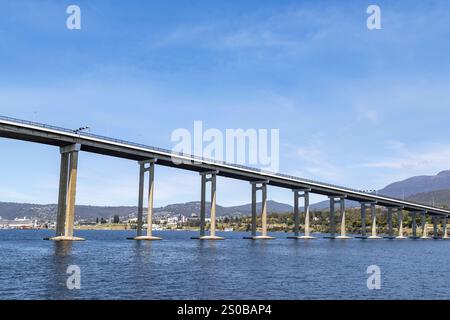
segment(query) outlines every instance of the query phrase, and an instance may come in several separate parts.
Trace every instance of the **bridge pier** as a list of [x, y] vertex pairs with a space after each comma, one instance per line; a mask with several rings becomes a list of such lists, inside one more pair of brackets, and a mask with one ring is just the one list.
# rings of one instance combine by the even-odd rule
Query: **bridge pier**
[[294, 237], [297, 238], [299, 237], [299, 194], [298, 190], [294, 190]]
[[346, 233], [346, 221], [345, 202], [345, 198], [347, 197], [341, 197], [339, 201], [340, 205], [340, 236], [336, 237], [336, 239], [340, 239], [344, 240], [347, 239], [351, 239], [351, 237], [347, 236]]
[[447, 216], [445, 216], [442, 221], [443, 234], [442, 238], [443, 240], [447, 240], [449, 239], [448, 235], [447, 226], [447, 220], [448, 220]]
[[[329, 219], [330, 223], [329, 226], [329, 230], [330, 236], [327, 236], [323, 238], [330, 239], [347, 239], [351, 238], [346, 236], [345, 223], [345, 200], [346, 196], [344, 195], [336, 195], [334, 196], [329, 196], [330, 204]], [[336, 225], [335, 208], [336, 202], [337, 202], [339, 202], [340, 206], [340, 219], [341, 235], [337, 237], [336, 236]], [[336, 201], [336, 198], [340, 198], [338, 199], [340, 200]]]
[[[201, 194], [200, 217], [200, 237], [192, 237], [192, 239], [209, 240], [224, 240], [223, 237], [216, 236], [216, 184], [217, 178], [216, 178], [218, 171], [210, 171], [206, 172], [200, 172], [201, 178]], [[205, 234], [206, 220], [206, 183], [210, 182], [211, 193], [210, 212], [210, 234], [208, 235]]]
[[355, 238], [363, 239], [367, 239], [366, 232], [366, 203], [364, 202], [360, 202], [361, 206], [361, 235]]
[[[133, 238], [127, 238], [131, 240], [148, 241], [160, 240], [163, 238], [157, 237], [152, 236], [152, 227], [153, 213], [154, 203], [153, 205], [154, 197], [154, 170], [157, 159], [149, 159], [151, 160], [140, 161], [139, 164], [140, 168], [139, 181], [139, 193], [137, 231], [137, 236]], [[145, 174], [147, 171], [149, 174], [149, 183], [147, 199], [148, 200], [147, 215], [147, 230], [146, 235], [142, 235], [143, 219], [143, 212], [144, 192]]]
[[397, 208], [398, 226], [398, 237], [397, 235], [396, 239], [405, 239], [408, 238], [404, 236], [403, 231], [403, 208]]
[[395, 237], [393, 233], [392, 216], [392, 207], [388, 207], [387, 210], [387, 216], [388, 232], [388, 236], [387, 236], [383, 238], [391, 239], [395, 239]]
[[335, 238], [336, 230], [335, 211], [335, 200], [334, 196], [332, 197], [330, 197], [330, 218], [329, 216], [330, 222], [330, 238]]
[[76, 191], [78, 164], [78, 156], [81, 146], [80, 144], [74, 144], [60, 148], [61, 159], [60, 170], [59, 195], [58, 200], [57, 215], [56, 236], [51, 238], [46, 238], [46, 240], [61, 241], [83, 241], [83, 238], [75, 237], [73, 236], [75, 213]]
[[433, 239], [437, 240], [438, 238], [439, 240], [438, 231], [438, 220], [437, 216], [432, 216], [433, 226]]
[[[252, 187], [252, 222], [251, 237], [244, 237], [244, 239], [259, 240], [271, 240], [275, 237], [268, 236], [267, 233], [267, 181], [253, 181], [249, 183], [251, 183]], [[262, 191], [262, 203], [261, 222], [262, 226], [261, 235], [258, 236], [256, 233], [257, 227], [257, 217], [256, 213], [257, 209], [256, 202], [256, 195], [257, 191]]]
[[[294, 194], [294, 236], [286, 237], [289, 239], [304, 239], [306, 240], [315, 239], [315, 237], [310, 236], [310, 223], [309, 200], [309, 193], [310, 189], [307, 188], [303, 189], [296, 189], [292, 190]], [[299, 198], [304, 198], [304, 208], [305, 214], [304, 227], [305, 231], [303, 236], [300, 236], [299, 229], [300, 220], [299, 207]]]
[[418, 239], [419, 237], [417, 235], [417, 223], [416, 219], [417, 215], [417, 212], [413, 211], [412, 214], [412, 236], [409, 237], [412, 239]]
[[422, 234], [421, 239], [430, 239], [430, 236], [429, 238], [427, 233], [426, 218], [426, 212], [422, 212], [421, 220]]
[[381, 239], [381, 237], [377, 236], [376, 216], [376, 203], [374, 202], [372, 203], [371, 204], [371, 214], [372, 224], [371, 237], [370, 235], [369, 239]]
[[252, 219], [251, 232], [251, 236], [254, 237], [256, 236], [257, 226], [257, 186], [254, 182], [251, 186], [252, 186]]
[[329, 231], [330, 235], [323, 238], [328, 239], [335, 239], [336, 237], [336, 230], [335, 211], [335, 204], [336, 204], [335, 200], [335, 196], [329, 196], [330, 205], [329, 214]]

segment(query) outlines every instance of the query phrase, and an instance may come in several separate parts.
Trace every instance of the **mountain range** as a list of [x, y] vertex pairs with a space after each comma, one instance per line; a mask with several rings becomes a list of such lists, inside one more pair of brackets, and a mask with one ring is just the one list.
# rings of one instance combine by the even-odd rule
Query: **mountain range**
[[[400, 181], [392, 183], [382, 189], [377, 191], [377, 194], [387, 196], [408, 200], [413, 202], [417, 202], [429, 205], [433, 205], [441, 207], [445, 205], [450, 206], [450, 170], [446, 170], [434, 175], [428, 175], [416, 176]], [[329, 201], [325, 200], [311, 205], [311, 209], [321, 210], [329, 207]], [[354, 201], [346, 201], [346, 207], [355, 207], [359, 206], [359, 203]]]
[[[53, 204], [46, 205], [17, 203], [0, 202], [0, 217], [3, 219], [10, 219], [28, 217], [33, 217], [42, 220], [54, 220], [56, 216], [57, 205]], [[92, 206], [76, 205], [76, 220], [82, 219], [92, 221], [98, 218], [109, 218], [118, 215], [122, 220], [125, 219], [136, 217], [137, 213], [137, 207], [130, 206], [110, 207]], [[200, 201], [172, 204], [162, 207], [153, 209], [155, 216], [167, 215], [176, 216], [181, 215], [190, 216], [194, 213], [199, 215], [200, 211]], [[251, 204], [227, 207], [216, 205], [216, 216], [230, 216], [251, 215]], [[294, 208], [290, 205], [270, 200], [266, 202], [268, 212], [290, 212]], [[208, 215], [210, 205], [207, 201], [206, 206], [206, 211]], [[257, 203], [257, 209], [261, 210], [261, 203]]]
[[440, 172], [436, 175], [426, 176], [428, 175], [416, 176], [412, 177], [402, 181], [395, 182], [378, 191], [379, 194], [384, 195], [391, 196], [399, 198], [406, 198], [421, 193], [427, 193], [432, 191], [441, 190], [445, 190], [450, 189], [450, 170]]
[[[450, 206], [450, 171], [443, 171], [433, 176], [417, 176], [393, 183], [376, 192], [381, 195], [391, 196], [429, 205], [442, 206]], [[45, 205], [17, 203], [0, 202], [0, 217], [4, 219], [13, 219], [17, 217], [31, 217], [46, 220], [54, 220], [56, 215], [56, 204]], [[135, 217], [137, 213], [137, 207], [129, 206], [110, 207], [90, 206], [80, 205], [76, 207], [76, 219], [94, 220], [97, 218], [109, 218], [115, 215], [119, 215], [123, 219]], [[193, 213], [199, 214], [200, 210], [200, 201], [172, 204], [163, 207], [153, 209], [156, 215], [180, 215], [189, 216]], [[217, 216], [234, 216], [247, 215], [251, 214], [251, 203], [242, 205], [228, 207], [217, 205], [216, 212]], [[270, 200], [267, 202], [268, 212], [292, 212], [293, 208], [291, 205]], [[319, 210], [326, 209], [330, 206], [328, 201], [323, 201], [311, 205], [311, 210]], [[357, 202], [351, 201], [347, 201], [345, 206], [350, 207], [360, 206]], [[258, 211], [261, 207], [261, 203], [257, 203]], [[210, 204], [207, 204], [207, 214], [209, 214], [208, 208]]]

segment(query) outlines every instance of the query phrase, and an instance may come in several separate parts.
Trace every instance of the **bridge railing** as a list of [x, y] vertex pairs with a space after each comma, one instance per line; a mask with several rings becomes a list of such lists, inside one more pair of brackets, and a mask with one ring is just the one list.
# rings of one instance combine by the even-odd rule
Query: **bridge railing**
[[[192, 161], [210, 162], [214, 164], [230, 166], [230, 167], [239, 168], [261, 174], [265, 174], [274, 175], [282, 178], [286, 178], [296, 180], [300, 183], [304, 182], [305, 183], [319, 184], [327, 187], [334, 188], [343, 189], [344, 191], [348, 191], [368, 194], [369, 196], [374, 194], [366, 191], [345, 187], [333, 184], [320, 182], [318, 181], [285, 174], [267, 171], [257, 168], [244, 165], [229, 163], [221, 160], [213, 159], [195, 155], [176, 152], [166, 149], [120, 139], [113, 138], [87, 132], [82, 132], [52, 125], [49, 125], [31, 121], [14, 118], [0, 115], [0, 120], [33, 126], [77, 135], [80, 137], [87, 137], [136, 147], [146, 149], [148, 149], [176, 156], [180, 156], [188, 158]], [[406, 200], [390, 196], [386, 196], [382, 195], [382, 197], [396, 201], [406, 201]], [[425, 205], [422, 203], [407, 200], [410, 203], [420, 205]]]

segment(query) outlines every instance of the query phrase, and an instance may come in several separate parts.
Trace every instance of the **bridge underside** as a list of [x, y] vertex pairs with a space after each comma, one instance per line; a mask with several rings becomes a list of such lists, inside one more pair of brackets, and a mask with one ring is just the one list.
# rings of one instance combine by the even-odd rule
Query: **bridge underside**
[[183, 163], [175, 164], [170, 153], [158, 150], [150, 150], [146, 146], [128, 145], [126, 141], [115, 140], [114, 142], [93, 137], [67, 132], [58, 132], [51, 128], [28, 126], [20, 124], [4, 122], [0, 123], [0, 137], [25, 141], [60, 147], [76, 144], [80, 144], [81, 151], [137, 161], [144, 161], [150, 159], [158, 159], [158, 165], [170, 167], [197, 172], [206, 172], [217, 169], [219, 176], [252, 182], [267, 180], [269, 185], [288, 189], [309, 188], [311, 193], [337, 197], [344, 196], [348, 200], [352, 200], [360, 202], [372, 202], [376, 201], [377, 205], [389, 207], [401, 207], [409, 211], [427, 211], [429, 215], [447, 216], [448, 214], [445, 210], [381, 196], [348, 190], [336, 187], [300, 181], [293, 178], [257, 172], [231, 165], [212, 163], [200, 160], [194, 161], [185, 157]]

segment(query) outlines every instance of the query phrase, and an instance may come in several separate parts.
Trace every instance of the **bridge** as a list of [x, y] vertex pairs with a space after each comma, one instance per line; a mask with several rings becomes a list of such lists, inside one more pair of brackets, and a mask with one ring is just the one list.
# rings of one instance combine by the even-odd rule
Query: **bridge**
[[[59, 148], [61, 160], [56, 233], [50, 240], [61, 241], [85, 240], [74, 235], [75, 201], [76, 197], [78, 162], [78, 154], [82, 151], [137, 161], [139, 168], [139, 193], [137, 227], [137, 234], [134, 240], [161, 240], [152, 235], [154, 180], [154, 172], [157, 165], [174, 167], [199, 173], [201, 185], [200, 227], [198, 240], [224, 240], [216, 234], [216, 177], [219, 176], [246, 181], [251, 184], [252, 198], [252, 215], [251, 234], [246, 238], [256, 240], [260, 239], [267, 240], [274, 239], [267, 234], [267, 185], [293, 190], [294, 226], [293, 235], [288, 238], [297, 239], [314, 239], [310, 232], [309, 195], [313, 193], [328, 196], [330, 205], [329, 216], [330, 222], [329, 239], [349, 239], [346, 233], [345, 218], [345, 200], [352, 200], [361, 203], [361, 234], [356, 238], [367, 239], [382, 239], [377, 233], [376, 216], [376, 206], [387, 207], [388, 235], [383, 238], [398, 239], [406, 238], [403, 231], [403, 216], [405, 212], [411, 214], [413, 218], [411, 238], [418, 239], [416, 217], [421, 215], [422, 239], [428, 239], [426, 228], [426, 216], [431, 215], [433, 223], [433, 238], [438, 238], [438, 224], [441, 220], [443, 232], [442, 239], [447, 239], [447, 221], [450, 211], [427, 205], [306, 179], [285, 174], [269, 172], [245, 166], [174, 152], [164, 149], [79, 131], [7, 117], [0, 116], [0, 137], [54, 146]], [[211, 186], [210, 216], [211, 220], [209, 234], [206, 234], [206, 186], [209, 182]], [[262, 192], [261, 225], [261, 232], [257, 235], [257, 211], [256, 200], [258, 191]], [[304, 210], [304, 235], [300, 235], [300, 213], [299, 204], [302, 199]], [[367, 209], [371, 211], [371, 235], [366, 235], [366, 219]], [[147, 231], [143, 234], [144, 214], [144, 197], [147, 201]], [[394, 235], [392, 222], [393, 214], [398, 214], [398, 235]], [[148, 174], [148, 194], [144, 196], [144, 186]], [[340, 226], [340, 233], [335, 229], [338, 222]], [[339, 210], [339, 218], [335, 215]]]

